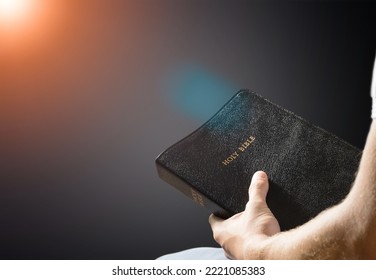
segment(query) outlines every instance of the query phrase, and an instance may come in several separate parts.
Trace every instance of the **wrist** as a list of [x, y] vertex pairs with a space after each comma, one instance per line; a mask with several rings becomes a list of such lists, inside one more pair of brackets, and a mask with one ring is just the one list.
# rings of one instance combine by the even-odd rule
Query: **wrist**
[[290, 231], [281, 232], [276, 234], [272, 236], [262, 236], [257, 239], [248, 240], [244, 247], [244, 259], [270, 260], [293, 259], [300, 259], [296, 251], [291, 246], [294, 241], [297, 241], [295, 237], [294, 230], [288, 230]]

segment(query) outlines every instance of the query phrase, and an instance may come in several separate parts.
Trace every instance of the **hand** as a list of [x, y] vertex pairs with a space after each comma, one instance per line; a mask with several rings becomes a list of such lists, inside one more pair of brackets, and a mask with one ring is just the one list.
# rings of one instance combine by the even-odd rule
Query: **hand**
[[249, 190], [249, 200], [244, 211], [233, 216], [227, 220], [223, 220], [213, 215], [208, 218], [213, 231], [214, 238], [225, 251], [227, 257], [234, 259], [257, 259], [262, 258], [262, 249], [259, 245], [267, 238], [280, 232], [280, 228], [278, 222], [266, 204], [266, 197], [269, 185], [266, 173], [262, 171], [258, 171], [253, 176]]
[[266, 204], [266, 195], [268, 191], [268, 184], [267, 175], [261, 171], [254, 173], [249, 191], [249, 200], [244, 211], [226, 220], [211, 215], [209, 219], [213, 232], [214, 238], [222, 247], [229, 258], [240, 259], [376, 259], [376, 162], [376, 59], [375, 61], [371, 93], [373, 100], [373, 119], [364, 149], [355, 181], [349, 195], [340, 203], [324, 211], [308, 222], [292, 230], [281, 232], [277, 221]]

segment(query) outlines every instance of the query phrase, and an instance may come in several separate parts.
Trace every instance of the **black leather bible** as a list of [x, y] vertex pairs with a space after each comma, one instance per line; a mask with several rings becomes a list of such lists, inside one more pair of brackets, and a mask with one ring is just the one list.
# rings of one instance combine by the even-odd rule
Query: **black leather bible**
[[269, 191], [267, 197], [267, 203], [278, 220], [283, 231], [305, 223], [323, 210], [341, 201], [349, 193], [360, 159], [362, 151], [334, 135], [248, 90], [241, 90], [229, 101], [206, 123], [186, 137], [170, 147], [156, 158], [156, 164], [159, 176], [167, 182], [219, 217], [226, 218], [243, 211], [248, 200], [248, 190], [253, 174], [259, 170], [265, 171], [269, 179]]

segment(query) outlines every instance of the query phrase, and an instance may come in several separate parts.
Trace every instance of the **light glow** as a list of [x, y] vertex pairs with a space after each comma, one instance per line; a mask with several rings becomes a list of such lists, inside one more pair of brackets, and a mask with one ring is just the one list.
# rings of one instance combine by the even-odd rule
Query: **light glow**
[[64, 15], [66, 15], [66, 3], [71, 1], [41, 0], [0, 0], [0, 69], [4, 60], [19, 59], [25, 61], [20, 57], [25, 57], [33, 53], [48, 49], [50, 45], [55, 43], [55, 38], [59, 38], [66, 28], [66, 23]]
[[31, 11], [32, 5], [32, 0], [0, 0], [0, 22], [6, 23], [9, 24], [21, 21], [26, 18]]

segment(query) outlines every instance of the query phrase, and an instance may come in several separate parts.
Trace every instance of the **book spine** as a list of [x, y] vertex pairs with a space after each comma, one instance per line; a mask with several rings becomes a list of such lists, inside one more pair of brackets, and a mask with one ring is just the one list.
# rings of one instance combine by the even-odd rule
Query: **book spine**
[[198, 204], [204, 207], [217, 216], [226, 219], [233, 215], [227, 211], [199, 191], [193, 186], [178, 176], [162, 164], [156, 159], [156, 165], [159, 177], [166, 182], [171, 185]]

